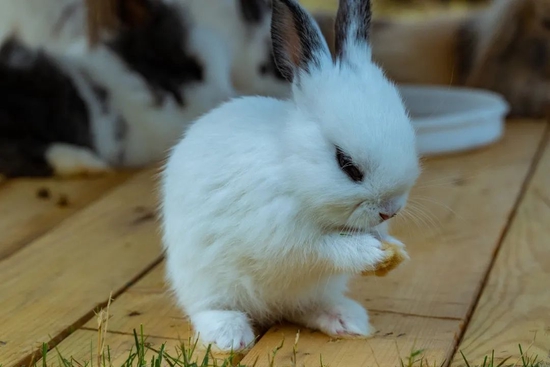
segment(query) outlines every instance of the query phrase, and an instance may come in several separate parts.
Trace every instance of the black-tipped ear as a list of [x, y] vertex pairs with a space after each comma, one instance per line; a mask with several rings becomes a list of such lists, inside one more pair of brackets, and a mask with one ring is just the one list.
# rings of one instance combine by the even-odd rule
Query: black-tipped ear
[[258, 24], [262, 22], [265, 17], [269, 15], [271, 4], [270, 0], [239, 0], [240, 8], [242, 17], [245, 22], [251, 24]]
[[335, 52], [337, 58], [342, 58], [347, 52], [346, 48], [356, 44], [361, 44], [368, 45], [369, 41], [371, 24], [371, 0], [340, 0], [335, 23]]
[[152, 16], [152, 7], [151, 0], [117, 0], [117, 16], [119, 21], [122, 26], [132, 28], [144, 26], [146, 24], [151, 20]]
[[312, 69], [320, 66], [323, 58], [331, 58], [329, 50], [325, 40], [320, 31], [317, 24], [311, 16], [294, 0], [273, 0], [273, 6], [271, 30], [273, 49], [273, 55], [277, 68], [287, 81], [292, 82], [295, 77], [295, 74], [299, 71], [311, 72]]

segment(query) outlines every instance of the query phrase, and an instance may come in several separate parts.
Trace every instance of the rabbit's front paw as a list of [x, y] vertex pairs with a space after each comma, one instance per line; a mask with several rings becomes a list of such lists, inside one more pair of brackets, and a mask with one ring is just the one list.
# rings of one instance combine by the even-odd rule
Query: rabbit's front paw
[[217, 349], [223, 352], [235, 352], [244, 350], [252, 346], [255, 338], [254, 333], [248, 318], [244, 313], [237, 311], [204, 311], [192, 316], [192, 321], [200, 340], [207, 345], [211, 345], [213, 349]]
[[384, 276], [394, 269], [403, 262], [409, 259], [409, 256], [406, 251], [403, 244], [397, 240], [394, 241], [392, 237], [388, 240], [385, 240], [382, 244], [382, 248], [384, 255], [382, 259], [375, 265], [374, 269], [364, 270], [361, 275], [367, 276], [369, 275]]
[[340, 303], [333, 305], [328, 305], [320, 309], [316, 312], [311, 313], [305, 316], [302, 321], [307, 327], [319, 330], [330, 336], [347, 338], [368, 337], [372, 335], [375, 331], [369, 323], [368, 315], [365, 309], [358, 303], [350, 299], [345, 298]]

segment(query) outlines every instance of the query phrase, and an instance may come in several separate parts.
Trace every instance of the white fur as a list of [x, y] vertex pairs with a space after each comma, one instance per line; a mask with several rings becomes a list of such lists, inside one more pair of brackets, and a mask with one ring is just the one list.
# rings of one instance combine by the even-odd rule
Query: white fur
[[[183, 92], [186, 104], [183, 108], [170, 98], [161, 108], [155, 105], [154, 98], [141, 75], [132, 72], [114, 52], [101, 44], [89, 50], [84, 34], [84, 26], [82, 14], [83, 0], [24, 0], [0, 2], [0, 9], [3, 13], [5, 37], [16, 27], [18, 39], [32, 47], [44, 47], [53, 53], [62, 68], [70, 73], [89, 109], [92, 131], [98, 156], [110, 166], [135, 167], [146, 165], [164, 158], [169, 148], [178, 141], [187, 124], [221, 103], [236, 95], [231, 74], [233, 45], [229, 43], [225, 32], [217, 32], [208, 21], [197, 24], [196, 20], [189, 21], [187, 5], [180, 0], [162, 0], [173, 5], [190, 29], [187, 47], [204, 67], [204, 80], [193, 84], [185, 84]], [[110, 109], [107, 113], [103, 112], [91, 90], [81, 75], [81, 71], [85, 72], [95, 81], [106, 88], [110, 97]], [[122, 143], [115, 138], [116, 121], [121, 116], [129, 125], [129, 133]], [[66, 19], [60, 33], [54, 32], [62, 11], [71, 6], [76, 6], [73, 16]], [[21, 64], [29, 61], [16, 59], [12, 63]], [[193, 9], [208, 10], [195, 5]]]
[[[349, 43], [345, 59], [335, 65], [325, 44], [317, 53], [320, 57], [320, 69], [312, 67], [310, 75], [302, 71], [293, 86], [293, 99], [285, 101], [261, 97], [244, 97], [226, 103], [207, 114], [190, 127], [171, 153], [162, 176], [162, 219], [163, 241], [167, 256], [167, 278], [180, 306], [185, 310], [199, 335], [222, 349], [235, 348], [250, 340], [250, 328], [243, 325], [243, 314], [255, 322], [263, 324], [285, 318], [329, 334], [344, 336], [369, 336], [372, 332], [366, 311], [357, 303], [344, 296], [349, 276], [377, 267], [385, 256], [379, 239], [391, 240], [385, 223], [380, 224], [380, 212], [403, 205], [419, 173], [415, 134], [396, 88], [385, 78], [381, 70], [366, 57], [368, 46], [363, 43]], [[340, 170], [335, 155], [335, 145], [341, 146], [365, 172], [365, 180], [360, 183], [353, 182]], [[360, 232], [343, 235], [339, 231], [351, 227]]]
[[[240, 6], [237, 0], [162, 0], [173, 3], [181, 3], [196, 27], [201, 27], [203, 32], [210, 31], [210, 38], [219, 39], [212, 41], [206, 40], [199, 45], [203, 52], [210, 55], [206, 62], [215, 63], [221, 58], [228, 61], [231, 66], [229, 71], [233, 87], [242, 95], [258, 95], [285, 98], [290, 96], [290, 85], [285, 81], [277, 80], [270, 75], [266, 76], [260, 73], [260, 65], [266, 62], [270, 52], [270, 11], [268, 10], [260, 24], [251, 25], [244, 22], [240, 13]], [[31, 46], [39, 46], [58, 51], [62, 51], [70, 47], [76, 41], [84, 37], [86, 33], [84, 0], [0, 0], [0, 39], [4, 39], [15, 30], [19, 38]], [[63, 16], [69, 12], [70, 16]], [[218, 47], [218, 51], [211, 50]]]
[[[234, 93], [228, 73], [229, 67], [225, 54], [224, 46], [210, 31], [195, 26], [190, 34], [190, 51], [194, 53], [205, 67], [204, 80], [193, 84], [186, 84], [183, 88], [186, 105], [182, 108], [173, 99], [168, 99], [162, 107], [155, 106], [154, 98], [141, 75], [131, 72], [117, 55], [106, 47], [101, 46], [88, 50], [83, 42], [71, 49], [73, 62], [78, 64], [91, 75], [93, 79], [107, 88], [113, 110], [130, 125], [126, 139], [121, 143], [114, 138], [114, 122], [101, 118], [94, 119], [92, 128], [96, 137], [96, 149], [101, 157], [114, 166], [136, 167], [151, 164], [163, 158], [171, 146], [175, 144], [189, 123], [216, 106], [232, 97]], [[210, 47], [200, 47], [208, 41]]]
[[56, 175], [64, 177], [92, 174], [105, 173], [110, 171], [109, 167], [104, 162], [100, 160], [94, 152], [87, 148], [80, 147], [67, 144], [58, 143], [49, 147], [46, 152], [46, 159], [51, 167], [53, 168]]
[[[235, 95], [230, 77], [230, 64], [226, 56], [229, 51], [223, 41], [210, 30], [197, 26], [191, 26], [187, 47], [189, 51], [203, 67], [203, 80], [193, 83], [183, 85], [182, 90], [185, 100], [184, 107], [177, 104], [172, 98], [168, 98], [162, 106], [156, 106], [154, 97], [142, 76], [128, 68], [115, 52], [102, 44], [90, 49], [83, 38], [66, 45], [65, 51], [48, 51], [56, 62], [71, 78], [88, 108], [96, 156], [105, 166], [118, 167], [138, 167], [157, 162], [165, 157], [168, 150], [179, 138], [189, 123], [211, 109]], [[106, 89], [109, 96], [109, 109], [104, 111], [83, 74]], [[21, 57], [32, 58], [34, 53], [25, 52], [20, 55], [14, 54], [12, 64], [22, 67], [32, 62]], [[117, 121], [120, 117], [128, 124], [125, 138], [121, 141], [116, 139]], [[91, 170], [95, 169], [95, 163], [90, 165]]]
[[202, 333], [200, 339], [207, 345], [212, 345], [218, 349], [223, 351], [232, 350], [243, 350], [253, 345], [254, 339], [254, 332], [250, 325], [250, 321], [245, 313], [237, 311], [214, 310], [196, 313], [194, 317], [194, 322], [197, 327]]
[[360, 304], [353, 300], [346, 298], [340, 298], [340, 304], [336, 303], [332, 304], [328, 307], [318, 307], [305, 314], [295, 321], [303, 324], [307, 327], [320, 330], [328, 335], [343, 336], [350, 336], [348, 337], [372, 335], [375, 329], [370, 326], [367, 312]]
[[290, 84], [285, 81], [277, 80], [271, 76], [263, 76], [259, 71], [260, 65], [266, 62], [271, 50], [270, 28], [271, 24], [271, 11], [267, 12], [260, 24], [251, 25], [244, 22], [240, 10], [240, 6], [237, 0], [176, 0], [185, 4], [187, 9], [196, 23], [213, 30], [217, 34], [224, 39], [225, 43], [231, 48], [228, 57], [231, 61], [231, 67], [232, 81], [235, 88], [241, 95], [254, 95], [269, 96], [277, 98], [285, 98], [290, 96]]
[[27, 44], [33, 47], [41, 46], [56, 50], [62, 50], [69, 45], [76, 39], [85, 35], [85, 9], [83, 0], [0, 0], [0, 40], [4, 39], [15, 32], [19, 38]]

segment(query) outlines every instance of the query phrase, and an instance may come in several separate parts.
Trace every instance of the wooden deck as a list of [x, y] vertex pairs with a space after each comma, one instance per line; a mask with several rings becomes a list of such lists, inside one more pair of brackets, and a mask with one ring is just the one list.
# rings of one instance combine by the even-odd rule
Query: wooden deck
[[[549, 125], [542, 121], [509, 121], [505, 138], [492, 147], [469, 153], [427, 160], [424, 173], [411, 199], [417, 218], [399, 221], [395, 229], [407, 244], [412, 260], [384, 278], [360, 277], [352, 284], [352, 295], [370, 309], [377, 336], [369, 340], [336, 340], [302, 328], [297, 347], [298, 365], [319, 366], [320, 354], [326, 366], [395, 366], [414, 349], [422, 349], [428, 362], [440, 365], [446, 361], [457, 367], [464, 364], [456, 349], [463, 351], [473, 365], [494, 349], [496, 359], [519, 356], [518, 344], [540, 359], [550, 360], [550, 166]], [[106, 304], [111, 292], [114, 296], [106, 339], [116, 366], [123, 361], [134, 342], [133, 331], [142, 325], [153, 346], [166, 342], [169, 349], [189, 337], [189, 324], [166, 292], [163, 280], [163, 263], [155, 214], [156, 196], [155, 169], [95, 179], [63, 181], [53, 180], [0, 182], [0, 364], [4, 367], [19, 366], [39, 357], [38, 352], [45, 341], [66, 355], [87, 362], [98, 338], [95, 311]], [[285, 339], [285, 346], [277, 353], [275, 366], [289, 365], [298, 326], [280, 325], [270, 329], [241, 362], [250, 364], [258, 357], [258, 366], [268, 366], [268, 354]], [[57, 358], [50, 358], [49, 363], [56, 366]]]

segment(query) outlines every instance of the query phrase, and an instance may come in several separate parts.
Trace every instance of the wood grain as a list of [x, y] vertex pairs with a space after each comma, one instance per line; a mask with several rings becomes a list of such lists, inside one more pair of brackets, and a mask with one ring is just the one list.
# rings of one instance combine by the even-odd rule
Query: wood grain
[[[412, 260], [384, 278], [364, 277], [356, 280], [351, 293], [371, 310], [372, 323], [380, 332], [368, 345], [363, 342], [350, 340], [333, 343], [329, 338], [318, 333], [302, 335], [298, 365], [317, 366], [321, 354], [325, 364], [332, 366], [368, 366], [393, 367], [399, 365], [399, 357], [403, 358], [412, 349], [425, 349], [425, 356], [430, 364], [440, 365], [450, 359], [469, 309], [474, 301], [481, 285], [502, 231], [513, 208], [542, 136], [545, 123], [509, 123], [505, 139], [493, 147], [475, 152], [430, 160], [426, 165], [427, 170], [413, 196], [421, 196], [421, 187], [426, 186], [428, 200], [423, 205], [430, 216], [421, 221], [418, 227], [408, 227], [403, 221], [394, 229], [407, 243]], [[260, 341], [244, 359], [242, 363], [252, 363], [259, 356], [266, 355], [280, 344], [280, 329], [274, 326]], [[381, 336], [388, 332], [398, 335], [404, 334], [397, 354], [394, 342], [390, 343]], [[290, 364], [291, 346], [287, 345], [283, 353], [278, 354], [276, 362]], [[283, 335], [291, 340], [296, 327], [282, 328]]]
[[352, 287], [352, 293], [362, 300], [369, 309], [424, 316], [444, 318], [464, 319], [477, 295], [505, 226], [514, 207], [542, 136], [545, 123], [523, 121], [508, 124], [505, 139], [489, 148], [469, 153], [434, 159], [425, 162], [425, 173], [411, 196], [410, 213], [397, 221], [393, 232], [406, 243], [411, 259], [384, 278], [369, 277], [357, 278]]
[[[509, 123], [505, 139], [492, 147], [471, 153], [439, 158], [426, 162], [426, 171], [412, 197], [427, 197], [422, 203], [425, 214], [416, 214], [421, 217], [418, 227], [408, 227], [404, 220], [396, 226], [395, 231], [407, 244], [412, 260], [383, 278], [365, 277], [357, 278], [350, 293], [372, 311], [374, 327], [380, 330], [404, 330], [410, 339], [423, 340], [421, 348], [426, 348], [429, 361], [438, 365], [450, 359], [468, 312], [478, 293], [503, 229], [507, 222], [542, 137], [545, 124], [524, 122]], [[302, 351], [307, 355], [302, 362], [307, 366], [314, 366], [319, 354], [323, 354], [323, 361], [332, 366], [396, 366], [398, 361], [389, 344], [373, 344], [371, 350], [353, 340], [330, 345], [328, 338], [320, 336], [321, 341], [303, 338]], [[243, 362], [252, 363], [255, 356], [268, 354], [279, 343], [272, 330], [252, 349]], [[414, 320], [409, 329], [396, 322], [404, 317]], [[421, 192], [424, 185], [426, 193]], [[288, 358], [288, 353], [281, 358]]]
[[[139, 330], [140, 325], [144, 325], [144, 330], [147, 335], [168, 339], [188, 340], [192, 335], [191, 329], [186, 317], [176, 305], [174, 299], [167, 291], [164, 279], [164, 261], [135, 284], [118, 297], [111, 305], [110, 312], [109, 330], [118, 333], [132, 334], [134, 329]], [[94, 319], [85, 324], [85, 328], [97, 329], [97, 323]]]
[[4, 341], [0, 349], [0, 360], [4, 366], [12, 366], [24, 360], [43, 342], [49, 342], [92, 315], [93, 308], [106, 301], [110, 292], [117, 293], [159, 260], [160, 251], [158, 233], [154, 213], [157, 202], [154, 193], [156, 187], [152, 178], [155, 171], [144, 171], [95, 203], [66, 220], [60, 225], [4, 261], [0, 275], [0, 326], [0, 340]]
[[423, 357], [432, 364], [440, 365], [452, 350], [452, 345], [449, 341], [455, 340], [460, 321], [454, 320], [444, 320], [373, 312], [371, 315], [373, 323], [378, 326], [377, 333], [374, 338], [363, 340], [344, 340], [333, 339], [319, 332], [314, 332], [289, 325], [273, 327], [244, 358], [242, 364], [251, 365], [258, 358], [257, 367], [269, 366], [267, 356], [284, 341], [283, 348], [276, 353], [275, 366], [291, 366], [296, 335], [300, 331], [297, 347], [296, 360], [296, 366], [319, 366], [321, 357], [324, 364], [332, 367], [363, 366], [396, 367], [400, 365], [400, 360], [409, 357], [412, 351], [425, 350]]
[[[373, 321], [375, 328], [382, 330], [395, 330], [395, 320], [414, 319], [414, 326], [409, 329], [411, 340], [422, 336], [426, 347], [432, 348], [430, 356], [439, 360], [448, 356], [455, 344], [455, 339], [478, 291], [503, 229], [513, 208], [542, 136], [545, 123], [523, 121], [509, 124], [505, 139], [494, 146], [471, 153], [433, 159], [425, 162], [425, 172], [412, 198], [422, 204], [430, 219], [418, 215], [418, 226], [404, 220], [397, 223], [396, 231], [407, 244], [412, 260], [383, 278], [359, 277], [353, 284], [351, 294], [376, 314]], [[172, 339], [189, 337], [190, 328], [185, 317], [166, 293], [163, 277], [163, 269], [161, 265], [113, 302], [110, 329], [119, 333], [130, 333], [141, 324], [145, 325], [146, 333], [156, 337]], [[252, 356], [265, 355], [281, 342], [269, 334], [253, 350]], [[301, 347], [304, 353], [318, 354], [326, 349], [326, 341], [309, 343], [309, 337], [303, 336]], [[334, 363], [349, 345], [342, 342], [326, 356]], [[395, 360], [389, 351], [378, 363], [391, 365]], [[363, 354], [355, 365], [366, 365], [372, 361]], [[445, 330], [442, 336], [422, 330]], [[87, 327], [95, 328], [95, 323], [88, 323]], [[375, 351], [388, 349], [376, 346]], [[405, 343], [405, 350], [411, 344]], [[427, 197], [423, 202], [418, 198]], [[353, 343], [351, 348], [359, 348]], [[447, 330], [450, 325], [455, 329]]]
[[[98, 336], [97, 332], [88, 330], [77, 330], [59, 344], [55, 350], [51, 350], [47, 355], [46, 360], [48, 367], [64, 367], [59, 362], [58, 357], [58, 353], [68, 360], [72, 358], [83, 366], [92, 362], [94, 366], [97, 366], [98, 346]], [[108, 334], [105, 339], [105, 345], [109, 345], [112, 366], [122, 366], [127, 359], [131, 351], [135, 352], [136, 349], [134, 336], [128, 335]], [[165, 350], [171, 354], [176, 355], [176, 350], [179, 346], [179, 342], [174, 340], [167, 341], [151, 337], [147, 337], [145, 341], [147, 345], [155, 349], [160, 348], [162, 344], [165, 344]], [[150, 362], [150, 357], [155, 354], [154, 351], [146, 350], [147, 362]], [[42, 366], [43, 359], [39, 359], [37, 365]], [[104, 352], [106, 355], [107, 351], [105, 348]]]
[[[49, 230], [62, 221], [97, 199], [114, 187], [122, 183], [131, 176], [130, 172], [106, 175], [102, 177], [83, 179], [39, 179], [29, 180], [23, 179], [6, 181], [0, 187], [0, 219], [0, 262]], [[38, 198], [39, 191], [49, 192], [49, 198]], [[65, 196], [69, 203], [65, 206], [59, 205], [59, 200]]]
[[[55, 350], [51, 350], [48, 354], [46, 360], [48, 367], [65, 367], [58, 360], [58, 352], [66, 359], [72, 358], [82, 366], [97, 366], [98, 346], [98, 334], [96, 331], [81, 329], [74, 332], [60, 343]], [[107, 355], [107, 345], [109, 348], [111, 359], [107, 366], [123, 366], [127, 360], [130, 353], [135, 353], [136, 349], [135, 339], [133, 335], [116, 334], [108, 333], [104, 341], [105, 348], [104, 355]], [[163, 343], [165, 352], [172, 357], [177, 358], [182, 354], [182, 343], [186, 351], [188, 351], [188, 340], [166, 340], [161, 338], [149, 337], [144, 337], [144, 344], [146, 345], [145, 352], [145, 361], [150, 365], [151, 357], [157, 356], [160, 349]], [[221, 366], [225, 359], [229, 358], [229, 354], [216, 356], [213, 352], [208, 355], [210, 363], [209, 366], [213, 365], [212, 356], [216, 361], [218, 366]], [[206, 354], [204, 350], [195, 350], [190, 360], [190, 362], [199, 361], [199, 366]], [[236, 364], [241, 360], [241, 356], [234, 355], [231, 360]], [[141, 343], [141, 336], [138, 329], [137, 334], [139, 343]], [[37, 365], [42, 367], [42, 359], [39, 359]], [[161, 367], [168, 367], [169, 363], [163, 363]], [[137, 366], [137, 360], [134, 360], [132, 366]]]
[[[483, 358], [494, 350], [497, 363], [508, 356], [512, 356], [511, 362], [516, 362], [520, 355], [518, 344], [522, 345], [524, 352], [529, 348], [528, 355], [533, 356], [538, 355], [540, 359], [550, 364], [550, 174], [550, 145], [545, 152], [516, 215], [508, 233], [504, 240], [476, 309], [468, 326], [463, 340], [459, 347], [466, 356], [472, 365], [482, 362]], [[466, 365], [459, 353], [452, 362], [454, 367]]]

